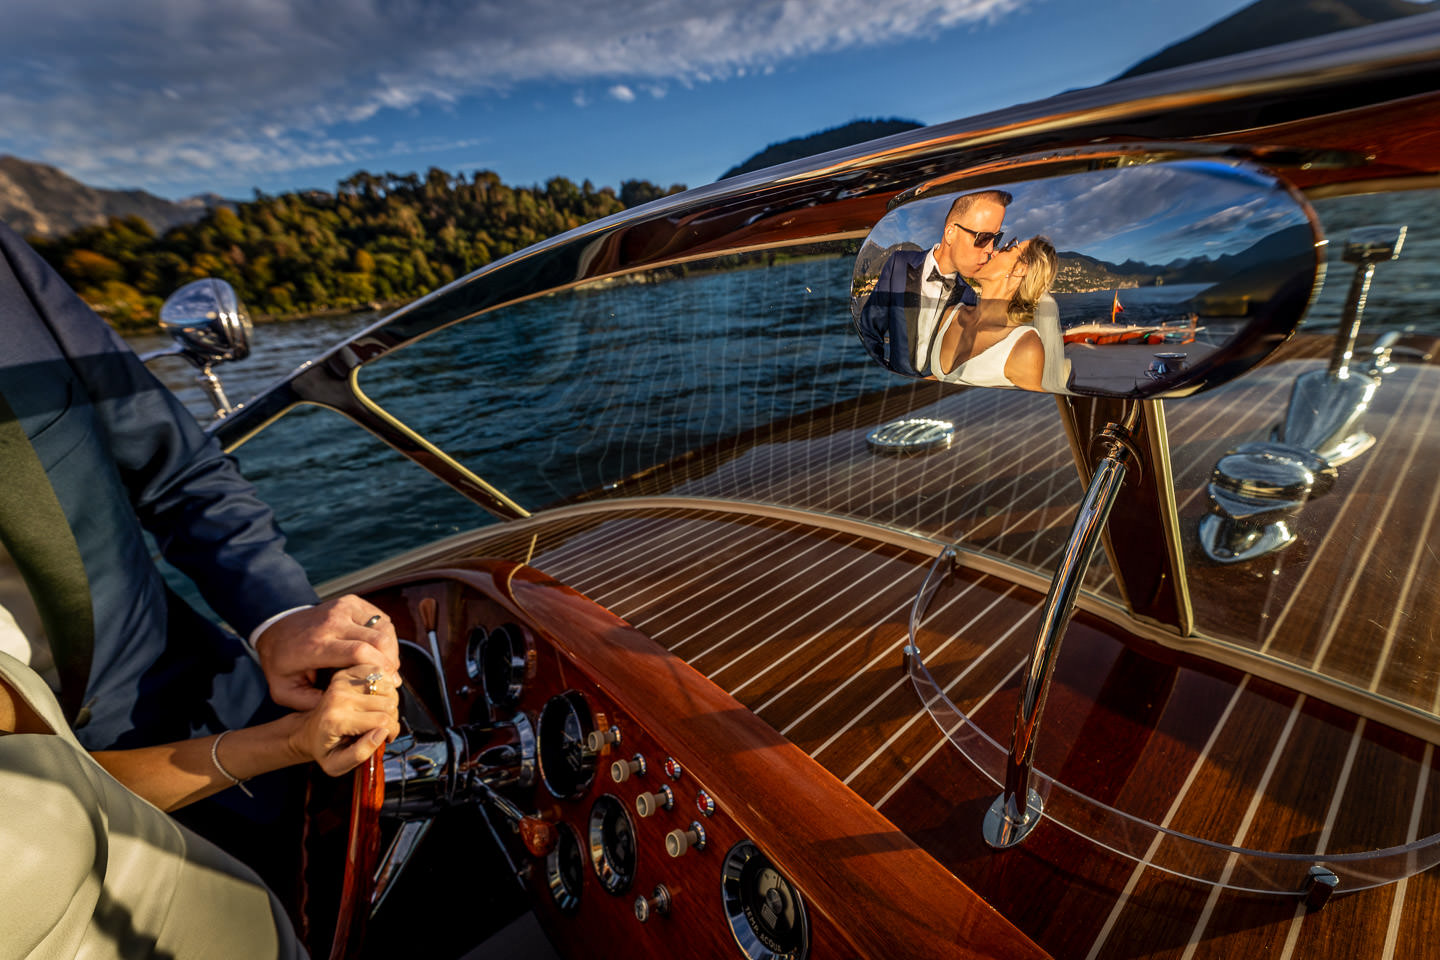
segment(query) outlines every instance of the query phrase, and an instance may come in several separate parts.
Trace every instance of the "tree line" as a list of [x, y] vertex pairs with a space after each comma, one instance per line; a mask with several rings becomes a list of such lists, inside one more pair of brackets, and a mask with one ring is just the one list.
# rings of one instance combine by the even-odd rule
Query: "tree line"
[[131, 215], [53, 239], [31, 238], [30, 243], [99, 314], [119, 330], [152, 329], [164, 298], [188, 281], [211, 275], [228, 280], [257, 319], [279, 319], [406, 302], [508, 254], [588, 222], [684, 189], [682, 184], [664, 188], [646, 181], [624, 181], [619, 192], [555, 176], [542, 186], [510, 187], [492, 171], [477, 171], [470, 178], [431, 168], [426, 175], [359, 172], [340, 182], [334, 194], [316, 190], [270, 195], [256, 191], [254, 200], [213, 208], [202, 220], [157, 235], [144, 220]]

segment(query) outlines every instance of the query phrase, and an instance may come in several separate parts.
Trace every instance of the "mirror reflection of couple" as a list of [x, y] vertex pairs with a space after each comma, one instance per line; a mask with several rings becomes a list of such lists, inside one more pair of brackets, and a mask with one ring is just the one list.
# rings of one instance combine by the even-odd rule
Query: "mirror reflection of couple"
[[951, 204], [939, 242], [928, 251], [900, 250], [888, 256], [860, 318], [861, 335], [868, 349], [882, 364], [899, 373], [982, 386], [1001, 386], [1064, 392], [1068, 375], [1055, 301], [1047, 294], [1059, 266], [1055, 249], [1044, 235], [1005, 244], [1001, 228], [1011, 194], [989, 189], [960, 196]]

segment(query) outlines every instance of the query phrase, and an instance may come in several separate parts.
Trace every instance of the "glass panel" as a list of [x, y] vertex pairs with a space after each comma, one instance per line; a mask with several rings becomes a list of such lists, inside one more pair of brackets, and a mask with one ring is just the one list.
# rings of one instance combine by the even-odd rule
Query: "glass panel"
[[[530, 510], [583, 497], [692, 496], [773, 504], [865, 520], [997, 552], [1020, 563], [1049, 569], [1081, 493], [1052, 398], [981, 391], [928, 381], [907, 382], [872, 364], [854, 334], [850, 307], [854, 241], [700, 262], [597, 283], [493, 311], [370, 362], [360, 370], [359, 384], [369, 397]], [[875, 451], [865, 438], [872, 429], [901, 417], [943, 419], [954, 426], [951, 442], [913, 457]]]
[[[1440, 462], [1440, 367], [1432, 361], [1440, 329], [1440, 282], [1434, 265], [1440, 254], [1437, 190], [1323, 200], [1315, 203], [1329, 240], [1327, 281], [1303, 328], [1271, 363], [1240, 380], [1197, 400], [1167, 405], [1175, 458], [1175, 475], [1198, 631], [1434, 715], [1440, 705], [1440, 647], [1434, 642], [1440, 607], [1432, 586], [1440, 572], [1435, 465]], [[1295, 422], [1325, 409], [1322, 402], [1290, 403], [1298, 381], [1327, 403], [1340, 395], [1322, 390], [1357, 264], [1342, 258], [1349, 231], [1372, 224], [1407, 225], [1399, 260], [1376, 263], [1347, 380], [1349, 388], [1364, 389], [1353, 398], [1354, 420], [1338, 431], [1349, 444], [1332, 445], [1311, 486], [1288, 506], [1268, 500], [1258, 519], [1231, 520], [1213, 496], [1211, 482], [1221, 459], [1245, 444], [1279, 438], [1292, 448], [1300, 443]], [[1222, 549], [1238, 548], [1246, 536], [1281, 544], [1250, 559], [1212, 558], [1199, 531], [1207, 523], [1228, 533]], [[1371, 372], [1376, 337], [1395, 332], [1389, 368]]]
[[408, 550], [493, 521], [489, 514], [343, 416], [325, 408], [303, 405], [292, 409], [233, 452], [247, 478], [257, 486], [261, 498], [272, 507], [287, 538], [287, 549], [305, 568], [316, 585]]

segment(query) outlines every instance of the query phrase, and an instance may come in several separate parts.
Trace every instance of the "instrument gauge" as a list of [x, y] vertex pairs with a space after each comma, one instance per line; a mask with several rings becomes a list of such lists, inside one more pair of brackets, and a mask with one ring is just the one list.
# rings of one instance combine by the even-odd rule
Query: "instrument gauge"
[[564, 912], [572, 913], [579, 908], [584, 874], [584, 859], [579, 838], [572, 826], [561, 822], [557, 827], [557, 838], [554, 846], [546, 856], [545, 864], [547, 885], [557, 906]]
[[526, 641], [521, 629], [513, 624], [506, 624], [488, 632], [479, 643], [477, 668], [486, 700], [493, 707], [504, 710], [513, 709], [523, 693], [527, 662]]
[[596, 756], [586, 747], [586, 740], [593, 727], [591, 712], [583, 696], [574, 690], [552, 697], [542, 709], [539, 720], [538, 749], [541, 778], [552, 795], [562, 799], [576, 799], [593, 781]]
[[467, 639], [465, 661], [466, 676], [471, 680], [479, 680], [483, 674], [481, 651], [488, 636], [488, 632], [483, 626], [477, 626], [471, 630]]
[[743, 841], [731, 848], [725, 860], [722, 872], [722, 894], [725, 913], [736, 941], [747, 960], [803, 960], [808, 956], [809, 928], [802, 897], [799, 892], [770, 862], [753, 842]]
[[623, 803], [613, 795], [607, 794], [598, 798], [591, 811], [588, 830], [589, 850], [591, 862], [603, 889], [612, 894], [620, 895], [628, 889], [634, 877], [636, 862], [636, 845], [633, 825]]

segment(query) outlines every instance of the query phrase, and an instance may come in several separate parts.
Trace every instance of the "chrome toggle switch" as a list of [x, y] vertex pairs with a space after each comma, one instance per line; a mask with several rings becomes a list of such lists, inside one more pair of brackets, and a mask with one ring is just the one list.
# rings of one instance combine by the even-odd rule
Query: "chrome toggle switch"
[[634, 905], [634, 913], [638, 921], [645, 924], [652, 916], [668, 914], [671, 906], [671, 897], [667, 888], [662, 884], [658, 884], [654, 889], [653, 895], [647, 899], [644, 895], [637, 896]]

